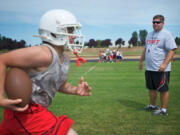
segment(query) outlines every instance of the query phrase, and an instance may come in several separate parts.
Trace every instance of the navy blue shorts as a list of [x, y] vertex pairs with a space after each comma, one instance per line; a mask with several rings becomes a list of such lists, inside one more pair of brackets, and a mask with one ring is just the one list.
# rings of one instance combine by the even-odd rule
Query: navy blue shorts
[[156, 90], [162, 92], [168, 91], [169, 89], [168, 85], [170, 80], [170, 74], [169, 70], [168, 72], [164, 72], [148, 71], [146, 70], [145, 72], [146, 86], [149, 90]]

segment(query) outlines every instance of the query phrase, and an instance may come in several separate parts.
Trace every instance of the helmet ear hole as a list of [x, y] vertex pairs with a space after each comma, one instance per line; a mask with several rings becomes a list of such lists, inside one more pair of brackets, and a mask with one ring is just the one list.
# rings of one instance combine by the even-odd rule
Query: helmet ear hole
[[50, 33], [52, 37], [56, 38], [56, 35], [54, 33]]

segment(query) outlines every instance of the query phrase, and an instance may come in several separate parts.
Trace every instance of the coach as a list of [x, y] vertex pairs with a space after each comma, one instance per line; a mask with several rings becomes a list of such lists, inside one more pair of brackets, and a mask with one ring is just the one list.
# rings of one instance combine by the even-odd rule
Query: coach
[[[167, 91], [169, 90], [168, 86], [170, 78], [171, 64], [171, 60], [174, 54], [177, 47], [175, 41], [173, 37], [169, 31], [163, 29], [164, 23], [164, 17], [161, 15], [157, 15], [153, 17], [153, 28], [155, 30], [151, 32], [147, 35], [146, 40], [146, 44], [140, 59], [139, 64], [139, 69], [142, 70], [143, 66], [143, 62], [145, 58], [146, 64], [146, 69], [145, 74], [146, 82], [146, 86], [149, 90], [150, 103], [146, 108], [145, 106], [145, 110], [150, 111], [154, 111], [152, 115], [168, 115], [167, 108], [169, 92]], [[159, 91], [160, 93], [161, 108], [159, 109], [156, 105], [156, 101], [157, 97]]]

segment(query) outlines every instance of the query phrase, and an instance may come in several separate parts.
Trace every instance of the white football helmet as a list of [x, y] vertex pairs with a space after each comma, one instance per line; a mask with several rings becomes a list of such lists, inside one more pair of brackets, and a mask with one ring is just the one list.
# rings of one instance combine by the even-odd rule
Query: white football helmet
[[[84, 45], [84, 38], [80, 31], [81, 25], [76, 19], [74, 15], [66, 10], [54, 9], [55, 10], [51, 10], [45, 13], [40, 20], [39, 29], [39, 36], [42, 40], [50, 43], [57, 46], [64, 46], [68, 48], [72, 51], [76, 50], [80, 54], [82, 50]], [[72, 35], [70, 32], [69, 34], [67, 28], [69, 27], [73, 27], [74, 29], [74, 31]], [[75, 37], [74, 42], [75, 43], [70, 42], [69, 37], [71, 36]], [[54, 35], [56, 36], [53, 36]]]

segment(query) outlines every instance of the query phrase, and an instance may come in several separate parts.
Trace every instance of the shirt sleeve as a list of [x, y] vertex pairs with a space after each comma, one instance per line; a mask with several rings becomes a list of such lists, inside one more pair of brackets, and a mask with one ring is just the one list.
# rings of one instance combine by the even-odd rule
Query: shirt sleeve
[[175, 40], [171, 33], [168, 33], [165, 41], [165, 48], [169, 51], [173, 49], [176, 49], [177, 47], [176, 42], [175, 44]]

